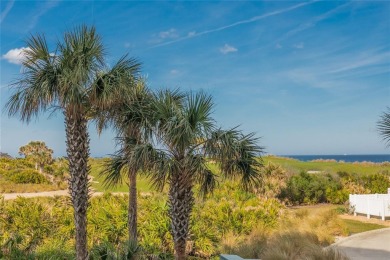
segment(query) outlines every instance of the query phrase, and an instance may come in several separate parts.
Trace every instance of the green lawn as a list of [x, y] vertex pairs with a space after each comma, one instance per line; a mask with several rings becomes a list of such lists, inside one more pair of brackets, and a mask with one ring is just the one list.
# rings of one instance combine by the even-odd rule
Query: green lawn
[[280, 157], [268, 156], [263, 157], [265, 163], [271, 162], [280, 165], [284, 168], [290, 171], [297, 173], [301, 171], [310, 171], [308, 170], [317, 171], [322, 171], [328, 173], [336, 173], [340, 171], [343, 171], [351, 173], [372, 174], [386, 171], [390, 172], [390, 165], [376, 164], [351, 163], [329, 162], [305, 162], [293, 159]]
[[349, 234], [350, 235], [354, 234], [368, 231], [373, 230], [384, 228], [387, 228], [387, 226], [377, 224], [360, 222], [361, 221], [346, 219], [342, 219], [343, 222], [347, 228], [347, 230]]
[[[99, 175], [99, 174], [104, 168], [103, 164], [108, 159], [99, 159], [91, 158], [90, 160], [91, 170], [90, 175], [93, 176], [92, 188], [97, 191], [104, 192], [106, 191], [111, 192], [128, 192], [128, 182], [126, 178], [123, 178], [123, 182], [115, 187], [106, 187], [104, 184], [104, 177]], [[150, 185], [148, 181], [145, 177], [140, 177], [140, 175], [137, 179], [137, 188], [139, 192], [149, 192], [154, 190]]]

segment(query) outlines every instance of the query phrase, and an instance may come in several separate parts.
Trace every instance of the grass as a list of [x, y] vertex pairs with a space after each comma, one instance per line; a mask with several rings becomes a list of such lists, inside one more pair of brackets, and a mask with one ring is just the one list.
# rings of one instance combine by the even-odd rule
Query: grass
[[349, 235], [351, 235], [355, 234], [372, 230], [376, 230], [378, 229], [385, 228], [387, 227], [382, 225], [371, 223], [365, 223], [360, 221], [347, 219], [342, 219], [342, 221], [346, 227], [347, 230]]
[[329, 205], [318, 207], [304, 207], [297, 209], [287, 209], [279, 221], [278, 225], [275, 228], [262, 226], [255, 227], [249, 235], [240, 238], [232, 234], [225, 236], [221, 243], [222, 249], [221, 251], [239, 255], [244, 258], [279, 259], [281, 260], [316, 259], [338, 260], [347, 259], [333, 249], [325, 250], [322, 248], [333, 243], [336, 236], [347, 235], [346, 227], [334, 209], [334, 205]]
[[266, 156], [263, 158], [265, 163], [271, 162], [280, 165], [287, 170], [291, 172], [298, 173], [301, 171], [310, 171], [308, 170], [317, 171], [321, 171], [327, 173], [336, 173], [342, 171], [352, 173], [368, 174], [372, 174], [380, 172], [390, 171], [390, 167], [388, 164], [360, 163], [348, 163], [328, 161], [311, 161], [305, 162], [289, 158], [270, 156]]
[[[128, 192], [129, 190], [128, 185], [128, 181], [124, 177], [122, 183], [114, 187], [108, 187], [104, 185], [104, 177], [100, 176], [100, 172], [102, 172], [104, 168], [103, 164], [107, 160], [105, 159], [97, 159], [91, 158], [90, 161], [91, 169], [90, 174], [93, 178], [92, 184], [92, 188], [96, 191], [103, 192]], [[137, 188], [139, 192], [149, 192], [154, 191], [146, 177], [141, 176], [137, 176]]]
[[66, 183], [60, 183], [59, 185], [53, 184], [18, 184], [7, 180], [0, 175], [0, 193], [26, 193], [33, 192], [50, 191], [66, 189], [67, 187]]

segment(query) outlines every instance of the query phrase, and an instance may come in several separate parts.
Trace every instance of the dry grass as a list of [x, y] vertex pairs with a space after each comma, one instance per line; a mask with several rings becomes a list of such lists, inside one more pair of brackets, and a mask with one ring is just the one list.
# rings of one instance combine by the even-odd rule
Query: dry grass
[[315, 208], [313, 209], [302, 209], [287, 211], [286, 216], [281, 219], [277, 228], [271, 228], [262, 226], [256, 227], [247, 237], [237, 237], [232, 234], [228, 234], [223, 238], [221, 251], [239, 255], [244, 258], [256, 258], [277, 260], [304, 259], [318, 259], [341, 260], [348, 259], [333, 249], [324, 249], [322, 248], [334, 242], [334, 236], [347, 235], [347, 230], [343, 222], [339, 219], [335, 210], [328, 208]]

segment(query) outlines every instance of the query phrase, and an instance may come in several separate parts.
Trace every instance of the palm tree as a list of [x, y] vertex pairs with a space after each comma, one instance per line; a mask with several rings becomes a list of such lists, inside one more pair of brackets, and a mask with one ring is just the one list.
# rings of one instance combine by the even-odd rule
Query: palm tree
[[86, 226], [87, 222], [86, 216], [89, 196], [88, 181], [88, 174], [89, 140], [87, 128], [88, 116], [97, 107], [103, 109], [115, 101], [115, 97], [123, 94], [129, 86], [128, 82], [133, 81], [133, 75], [139, 70], [139, 65], [135, 60], [124, 57], [110, 70], [106, 68], [104, 56], [105, 50], [100, 37], [94, 27], [83, 26], [64, 34], [63, 41], [56, 43], [56, 51], [50, 52], [44, 35], [31, 36], [27, 42], [27, 48], [25, 52], [25, 58], [22, 64], [24, 69], [20, 78], [13, 84], [16, 88], [15, 92], [7, 103], [6, 108], [10, 116], [18, 114], [22, 121], [29, 122], [32, 117], [51, 108], [60, 109], [65, 117], [66, 142], [70, 176], [69, 183], [69, 189], [73, 208], [76, 233], [76, 254], [78, 260], [88, 259]]
[[390, 107], [388, 107], [388, 112], [384, 112], [381, 117], [381, 118], [378, 122], [377, 126], [380, 133], [380, 134], [387, 145], [389, 148], [390, 144]]
[[146, 168], [140, 163], [140, 157], [133, 161], [132, 159], [137, 148], [148, 144], [151, 137], [151, 130], [148, 123], [150, 116], [152, 100], [152, 94], [147, 88], [144, 80], [140, 80], [135, 83], [133, 88], [128, 91], [127, 95], [122, 97], [108, 109], [101, 111], [96, 111], [95, 117], [97, 122], [99, 132], [109, 125], [112, 125], [117, 132], [117, 139], [121, 148], [114, 154], [112, 160], [106, 165], [105, 170], [101, 173], [105, 178], [105, 184], [108, 186], [115, 186], [122, 182], [123, 172], [127, 175], [129, 186], [128, 219], [128, 223], [129, 241], [136, 244], [137, 242], [137, 174], [140, 170]]
[[263, 149], [258, 144], [254, 134], [244, 135], [235, 128], [225, 131], [216, 127], [214, 120], [211, 116], [213, 105], [211, 97], [203, 93], [183, 95], [181, 99], [176, 99], [172, 96], [179, 96], [177, 92], [173, 94], [169, 91], [159, 91], [156, 96], [153, 108], [154, 114], [155, 139], [159, 148], [154, 151], [144, 152], [144, 157], [152, 161], [154, 165], [154, 170], [150, 172], [150, 176], [157, 187], [162, 188], [166, 182], [169, 186], [168, 198], [169, 216], [171, 220], [171, 231], [174, 241], [175, 259], [186, 259], [186, 243], [189, 232], [189, 222], [194, 200], [193, 189], [195, 184], [199, 184], [201, 193], [205, 195], [216, 187], [216, 177], [209, 168], [208, 159], [217, 162], [224, 178], [239, 179], [244, 189], [250, 190], [254, 185], [258, 185], [260, 180], [260, 169], [262, 162], [259, 156]]

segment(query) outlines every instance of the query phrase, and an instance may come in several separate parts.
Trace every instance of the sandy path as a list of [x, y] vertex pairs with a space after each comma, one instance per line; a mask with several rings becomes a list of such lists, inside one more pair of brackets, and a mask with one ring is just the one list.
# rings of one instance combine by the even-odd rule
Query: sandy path
[[[1, 194], [0, 192], [0, 195], [4, 197], [5, 200], [9, 200], [16, 199], [18, 196], [27, 198], [40, 197], [45, 197], [64, 196], [69, 196], [68, 190], [58, 190], [56, 191], [47, 191], [43, 192], [27, 193], [5, 193]], [[93, 191], [92, 196], [99, 196], [105, 193], [101, 192], [94, 192]], [[127, 194], [126, 192], [115, 192], [110, 194], [119, 195]]]

